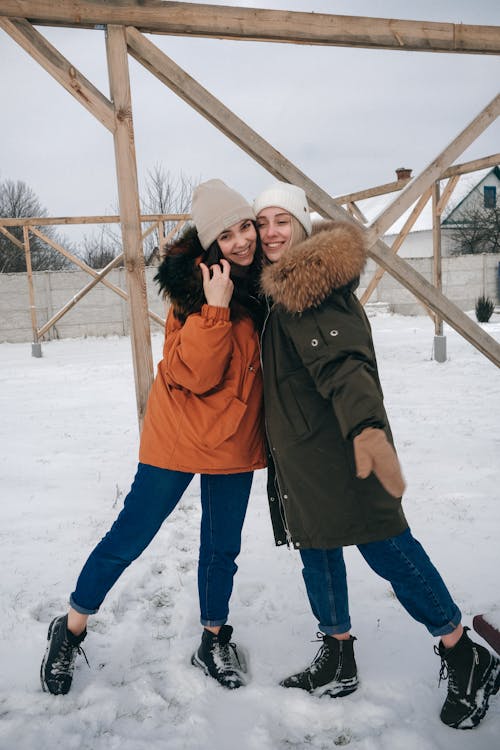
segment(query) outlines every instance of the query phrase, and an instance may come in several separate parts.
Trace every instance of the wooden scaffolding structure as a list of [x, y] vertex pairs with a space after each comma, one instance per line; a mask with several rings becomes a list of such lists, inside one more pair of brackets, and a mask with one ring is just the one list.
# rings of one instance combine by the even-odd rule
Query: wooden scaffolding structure
[[[373, 18], [147, 0], [0, 0], [0, 27], [27, 52], [113, 134], [123, 246], [126, 269], [138, 416], [141, 425], [153, 374], [148, 310], [145, 281], [128, 60], [129, 54], [278, 179], [303, 186], [312, 208], [324, 217], [361, 223], [355, 195], [335, 199], [330, 196], [152, 43], [144, 33], [210, 38], [464, 54], [500, 54], [500, 27]], [[500, 94], [496, 96], [418, 176], [397, 187], [398, 196], [366, 230], [370, 255], [381, 268], [377, 273], [389, 272], [433, 313], [438, 336], [444, 320], [499, 367], [500, 345], [443, 295], [440, 287], [439, 216], [451, 192], [458, 174], [451, 165], [500, 114]], [[430, 283], [395, 253], [403, 240], [389, 248], [381, 239], [394, 222], [417, 201], [415, 212], [432, 196], [435, 221], [435, 256], [434, 285]], [[57, 26], [105, 30], [110, 92], [109, 99], [92, 84], [33, 26]], [[441, 196], [438, 183], [446, 176], [449, 180]], [[498, 161], [498, 154], [488, 158]], [[25, 228], [25, 244], [29, 241]]]

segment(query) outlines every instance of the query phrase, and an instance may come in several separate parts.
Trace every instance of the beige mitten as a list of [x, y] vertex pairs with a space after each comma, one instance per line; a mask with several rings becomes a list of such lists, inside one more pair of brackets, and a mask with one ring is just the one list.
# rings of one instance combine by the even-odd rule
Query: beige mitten
[[383, 430], [369, 427], [365, 429], [353, 439], [357, 476], [363, 479], [373, 472], [386, 491], [396, 498], [402, 497], [405, 487], [405, 483], [396, 453]]

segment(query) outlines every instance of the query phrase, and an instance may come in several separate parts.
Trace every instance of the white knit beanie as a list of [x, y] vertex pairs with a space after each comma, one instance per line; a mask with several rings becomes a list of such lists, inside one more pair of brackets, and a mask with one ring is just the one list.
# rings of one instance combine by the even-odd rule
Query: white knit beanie
[[206, 251], [216, 239], [220, 233], [234, 224], [247, 219], [255, 220], [255, 215], [251, 206], [242, 195], [230, 188], [221, 179], [211, 179], [197, 186], [193, 192], [191, 214], [202, 246]]
[[278, 181], [260, 193], [254, 202], [253, 206], [256, 216], [262, 210], [266, 208], [273, 207], [283, 208], [297, 219], [304, 229], [307, 235], [310, 236], [312, 231], [312, 224], [306, 195], [303, 189], [295, 185]]

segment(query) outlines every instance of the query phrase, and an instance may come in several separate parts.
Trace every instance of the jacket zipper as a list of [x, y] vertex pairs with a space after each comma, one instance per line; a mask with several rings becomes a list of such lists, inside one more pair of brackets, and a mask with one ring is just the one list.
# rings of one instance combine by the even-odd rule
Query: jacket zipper
[[[275, 465], [275, 482], [278, 495], [279, 507], [281, 517], [285, 531], [287, 547], [294, 546], [286, 517], [286, 513], [283, 500], [283, 494], [279, 480], [276, 461], [273, 455], [273, 461]], [[263, 323], [260, 339], [260, 358], [262, 374], [264, 379], [264, 369], [262, 353], [263, 347], [263, 339], [267, 323], [270, 315], [271, 309], [269, 302], [266, 297], [267, 309], [267, 313]], [[272, 453], [272, 446], [268, 431], [267, 420], [264, 418], [265, 431], [268, 445]]]
[[475, 671], [476, 665], [479, 664], [479, 659], [477, 649], [473, 647], [473, 661], [470, 673], [469, 680], [467, 688], [467, 695], [470, 695], [472, 690], [472, 684], [473, 678]]

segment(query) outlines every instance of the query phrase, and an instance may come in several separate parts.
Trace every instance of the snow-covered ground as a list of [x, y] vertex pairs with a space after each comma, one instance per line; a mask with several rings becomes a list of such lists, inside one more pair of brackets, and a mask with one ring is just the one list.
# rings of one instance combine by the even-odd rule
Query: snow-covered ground
[[[279, 688], [278, 680], [308, 662], [317, 651], [316, 625], [306, 602], [297, 552], [274, 548], [264, 492], [265, 471], [256, 474], [232, 601], [231, 623], [237, 640], [251, 653], [251, 685], [235, 692], [225, 692], [188, 663], [200, 636], [195, 581], [199, 518], [197, 479], [145, 554], [123, 575], [90, 625], [85, 647], [91, 668], [80, 660], [69, 696], [54, 697], [41, 692], [38, 674], [50, 618], [66, 609], [67, 596], [89, 551], [107, 530], [121, 506], [135, 471], [138, 439], [129, 339], [58, 340], [43, 345], [43, 359], [31, 358], [29, 344], [0, 344], [1, 521], [0, 526], [0, 750], [115, 750], [322, 750], [345, 744], [356, 750], [492, 750], [500, 745], [500, 696], [494, 698], [485, 721], [474, 732], [458, 732], [441, 725], [438, 716], [447, 685], [438, 686], [439, 660], [433, 652], [433, 639], [401, 609], [385, 582], [371, 573], [354, 547], [346, 551], [357, 659], [362, 685], [350, 698], [319, 700], [301, 692]], [[498, 617], [500, 510], [500, 371], [447, 327], [449, 360], [442, 365], [431, 360], [433, 327], [429, 319], [381, 315], [371, 319], [387, 406], [408, 485], [404, 506], [413, 530], [443, 574], [469, 625], [474, 614], [490, 611]], [[500, 341], [500, 315], [483, 328]], [[162, 336], [154, 335], [154, 360], [159, 360]]]

